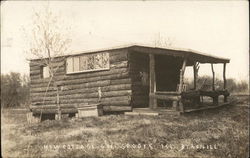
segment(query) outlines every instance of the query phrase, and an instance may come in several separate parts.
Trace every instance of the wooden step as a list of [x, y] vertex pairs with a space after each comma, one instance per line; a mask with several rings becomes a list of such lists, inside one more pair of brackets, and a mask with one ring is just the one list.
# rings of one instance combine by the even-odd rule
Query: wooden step
[[219, 108], [230, 104], [230, 102], [224, 102], [226, 103], [222, 103], [218, 105], [214, 106], [208, 106], [200, 108], [194, 109], [188, 109], [184, 111], [184, 113], [188, 113], [192, 112], [205, 110]]
[[140, 115], [153, 116], [158, 116], [159, 114], [160, 113], [154, 112], [149, 112], [151, 113], [145, 112], [125, 112], [125, 115]]
[[173, 110], [171, 110], [163, 108], [152, 109], [148, 108], [134, 108], [132, 112], [125, 112], [125, 115], [146, 115], [151, 116], [166, 115], [179, 115], [180, 113], [180, 112]]

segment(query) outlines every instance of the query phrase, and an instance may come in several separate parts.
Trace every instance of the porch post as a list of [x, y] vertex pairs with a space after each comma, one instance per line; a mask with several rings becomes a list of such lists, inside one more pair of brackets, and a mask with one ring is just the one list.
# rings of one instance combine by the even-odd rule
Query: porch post
[[[223, 66], [223, 77], [224, 87], [223, 87], [225, 91], [227, 86], [226, 77], [226, 63], [224, 63]], [[224, 95], [224, 102], [227, 102], [227, 95]]]
[[180, 72], [180, 80], [179, 87], [178, 91], [181, 92], [182, 92], [184, 80], [184, 74], [186, 66], [187, 60], [187, 58], [184, 58], [183, 64], [181, 69]]
[[194, 90], [196, 90], [197, 78], [197, 70], [196, 63], [195, 61], [193, 67], [194, 81]]
[[149, 106], [151, 108], [156, 108], [157, 106], [157, 101], [155, 97], [156, 88], [155, 73], [155, 56], [153, 54], [149, 54], [149, 57], [150, 61], [149, 59], [150, 64], [149, 62], [150, 70], [150, 87]]
[[225, 90], [227, 86], [226, 77], [226, 63], [224, 63], [223, 66], [223, 75], [224, 87], [223, 86], [224, 90]]
[[[187, 59], [185, 56], [182, 67], [180, 71], [180, 80], [178, 92], [179, 90], [180, 94], [183, 90], [184, 76], [185, 69], [186, 67]], [[181, 112], [184, 112], [184, 107], [181, 96], [180, 99], [178, 102], [178, 107]]]
[[213, 64], [211, 62], [212, 75], [213, 76], [212, 81], [212, 89], [214, 92], [215, 88], [215, 84], [214, 86], [215, 78], [215, 74], [213, 66]]

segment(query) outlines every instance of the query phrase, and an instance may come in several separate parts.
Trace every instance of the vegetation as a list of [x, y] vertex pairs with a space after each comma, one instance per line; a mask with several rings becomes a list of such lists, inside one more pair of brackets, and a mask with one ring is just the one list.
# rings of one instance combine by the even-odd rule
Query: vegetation
[[[227, 87], [228, 91], [232, 93], [235, 92], [235, 93], [242, 92], [248, 92], [249, 88], [248, 83], [245, 81], [238, 81], [238, 82], [234, 79], [230, 78], [228, 79], [227, 80]], [[208, 90], [212, 90], [212, 77], [208, 76], [199, 76], [197, 80], [197, 88], [199, 89]], [[215, 78], [215, 89], [220, 90], [224, 89], [223, 88], [223, 81], [217, 78]], [[188, 89], [192, 89], [193, 87], [193, 81], [187, 80], [186, 79], [185, 84], [187, 84]]]
[[[49, 120], [36, 124], [29, 125], [26, 121], [25, 112], [21, 113], [10, 109], [3, 116], [2, 137], [3, 157], [217, 157], [224, 158], [247, 157], [249, 142], [248, 127], [248, 115], [249, 107], [244, 103], [213, 110], [179, 116], [163, 115], [153, 117], [151, 116], [139, 116], [111, 115], [99, 117], [93, 117], [78, 119], [64, 119], [60, 121]], [[182, 148], [185, 144], [186, 148]]]
[[1, 74], [1, 107], [12, 107], [24, 105], [29, 105], [29, 93], [30, 81], [28, 76], [27, 75], [23, 75], [23, 76], [19, 73], [12, 72], [8, 74]]

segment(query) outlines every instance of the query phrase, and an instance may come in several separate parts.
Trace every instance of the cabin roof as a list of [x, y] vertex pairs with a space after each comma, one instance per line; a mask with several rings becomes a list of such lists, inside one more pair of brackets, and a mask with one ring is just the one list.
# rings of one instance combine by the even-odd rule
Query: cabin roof
[[162, 47], [157, 47], [141, 45], [134, 44], [132, 45], [127, 45], [115, 47], [105, 48], [107, 49], [92, 50], [77, 52], [76, 52], [72, 54], [64, 55], [62, 56], [68, 57], [72, 56], [76, 56], [84, 54], [94, 53], [108, 51], [124, 49], [128, 49], [134, 52], [138, 52], [152, 54], [157, 54], [173, 56], [180, 57], [187, 57], [189, 61], [194, 61], [202, 63], [229, 63], [230, 59], [226, 58], [219, 57], [204, 53], [190, 49], [178, 48], [168, 47], [170, 48]]

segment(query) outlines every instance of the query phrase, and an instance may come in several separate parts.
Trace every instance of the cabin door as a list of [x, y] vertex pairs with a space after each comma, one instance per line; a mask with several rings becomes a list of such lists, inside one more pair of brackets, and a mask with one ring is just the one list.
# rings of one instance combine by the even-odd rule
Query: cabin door
[[162, 55], [155, 55], [155, 67], [156, 85], [156, 91], [176, 91], [177, 85], [179, 82], [179, 71], [181, 67], [181, 59], [177, 57]]

